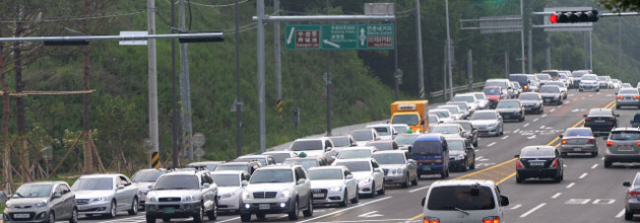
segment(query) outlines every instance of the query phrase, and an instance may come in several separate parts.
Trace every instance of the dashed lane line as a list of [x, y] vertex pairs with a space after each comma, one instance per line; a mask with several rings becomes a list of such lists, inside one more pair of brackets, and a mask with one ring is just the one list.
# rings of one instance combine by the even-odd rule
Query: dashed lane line
[[625, 209], [623, 209], [614, 217], [617, 218], [621, 218], [625, 213]]
[[592, 169], [596, 169], [599, 164], [595, 164], [590, 168]]
[[496, 144], [496, 142], [493, 142], [489, 144], [486, 146], [490, 147]]
[[525, 127], [526, 127], [530, 125], [530, 123], [527, 123], [522, 126]]
[[569, 189], [575, 185], [575, 183], [573, 182], [571, 183], [565, 187], [567, 188], [565, 189]]
[[578, 179], [582, 179], [585, 178], [588, 174], [589, 173], [584, 173], [578, 177], [580, 178]]
[[550, 198], [554, 199], [560, 196], [562, 193], [559, 192], [555, 194]]
[[508, 138], [510, 136], [508, 135], [505, 136], [500, 139], [504, 140]]
[[510, 210], [514, 210], [519, 208], [523, 205], [520, 204], [518, 204], [510, 208]]
[[330, 216], [347, 211], [352, 209], [362, 207], [371, 204], [386, 200], [392, 198], [392, 196], [387, 196], [389, 197], [385, 197], [367, 202], [366, 203], [358, 204], [358, 205], [343, 209], [341, 209], [337, 211], [323, 215], [313, 218], [312, 218], [297, 222], [297, 223], [312, 222], [316, 222], [315, 220], [326, 217]]
[[431, 186], [430, 185], [426, 185], [428, 186], [425, 186], [411, 190], [410, 189], [409, 193], [413, 193], [419, 191], [427, 189]]
[[532, 209], [526, 212], [519, 217], [523, 218], [526, 217], [532, 213], [546, 205], [546, 203], [542, 203]]

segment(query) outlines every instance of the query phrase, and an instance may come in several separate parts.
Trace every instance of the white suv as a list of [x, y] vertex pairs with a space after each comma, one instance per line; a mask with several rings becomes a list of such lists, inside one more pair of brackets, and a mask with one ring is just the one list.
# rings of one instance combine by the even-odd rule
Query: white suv
[[311, 217], [313, 214], [313, 203], [310, 180], [307, 173], [301, 165], [297, 164], [290, 165], [284, 164], [263, 167], [255, 171], [252, 176], [241, 197], [240, 213], [242, 222], [247, 222], [251, 221], [251, 215], [256, 214], [257, 218], [263, 220], [266, 218], [266, 214], [274, 214], [287, 213], [291, 221], [299, 219], [299, 212], [302, 208], [305, 217]]
[[213, 180], [208, 170], [204, 168], [196, 167], [197, 168], [172, 169], [160, 177], [151, 191], [147, 194], [145, 205], [147, 223], [155, 223], [157, 218], [161, 218], [164, 222], [168, 222], [173, 218], [189, 218], [193, 217], [195, 223], [200, 223], [204, 221], [205, 214], [212, 221], [217, 218], [217, 198], [218, 190], [217, 185]]

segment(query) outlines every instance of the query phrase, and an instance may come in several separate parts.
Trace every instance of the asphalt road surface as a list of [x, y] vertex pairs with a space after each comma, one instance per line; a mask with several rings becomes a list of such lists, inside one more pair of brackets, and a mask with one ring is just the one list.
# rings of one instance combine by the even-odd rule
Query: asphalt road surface
[[[519, 150], [525, 146], [534, 145], [560, 145], [558, 137], [566, 128], [583, 125], [583, 115], [591, 108], [615, 107], [614, 94], [617, 90], [603, 90], [599, 92], [581, 92], [570, 90], [569, 97], [562, 106], [545, 106], [545, 112], [540, 115], [527, 115], [525, 122], [513, 122], [505, 123], [505, 135], [498, 137], [481, 138], [476, 151], [476, 170], [467, 172], [452, 172], [450, 179], [490, 179], [498, 183], [504, 195], [508, 196], [511, 204], [506, 207], [503, 222], [623, 222], [624, 196], [627, 189], [621, 185], [623, 181], [631, 181], [636, 173], [640, 170], [640, 165], [614, 164], [613, 168], [603, 168], [604, 140], [598, 137], [599, 155], [594, 158], [583, 156], [573, 156], [564, 159], [564, 181], [557, 183], [549, 181], [528, 181], [523, 184], [516, 184], [514, 155], [519, 154]], [[362, 199], [359, 204], [352, 204], [345, 208], [330, 207], [316, 208], [313, 217], [302, 218], [296, 222], [340, 222], [344, 223], [355, 222], [422, 222], [422, 208], [420, 203], [430, 184], [440, 178], [434, 175], [430, 178], [424, 177], [419, 181], [419, 185], [403, 189], [396, 187], [390, 187], [385, 195]], [[137, 216], [129, 216], [125, 213], [120, 213], [117, 219], [81, 218], [81, 222], [94, 223], [124, 223], [145, 222], [144, 213], [140, 212]], [[638, 110], [634, 108], [615, 110], [620, 116], [618, 123], [624, 127]], [[267, 222], [289, 222], [285, 214], [267, 215]], [[235, 215], [220, 216], [216, 222], [240, 222], [239, 216]], [[351, 128], [358, 128], [364, 125], [341, 128], [339, 132], [347, 131]], [[191, 219], [175, 220], [191, 222]]]

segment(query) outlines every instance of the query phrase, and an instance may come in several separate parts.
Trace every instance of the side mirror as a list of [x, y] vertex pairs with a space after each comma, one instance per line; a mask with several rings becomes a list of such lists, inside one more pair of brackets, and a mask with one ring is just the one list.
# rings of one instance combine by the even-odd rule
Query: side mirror
[[303, 184], [305, 183], [305, 179], [299, 179], [297, 182], [298, 185]]
[[242, 187], [246, 187], [248, 185], [248, 181], [244, 180], [241, 182]]
[[441, 120], [437, 123], [441, 124], [444, 123], [444, 122], [445, 121]]
[[7, 200], [8, 196], [6, 192], [4, 191], [0, 191], [0, 203], [5, 203]]
[[586, 118], [587, 116], [587, 114], [585, 114], [582, 116]]
[[202, 189], [206, 189], [210, 187], [210, 184], [209, 183], [205, 183], [202, 185]]
[[425, 121], [423, 120], [421, 120], [420, 124], [423, 125], [425, 124]]
[[560, 134], [559, 137], [562, 138], [563, 138], [563, 134]]
[[59, 192], [56, 192], [54, 193], [52, 198], [55, 199], [63, 197], [61, 196], [63, 195]]
[[629, 182], [624, 182], [623, 185], [625, 187], [630, 187], [631, 185], [631, 183]]
[[424, 207], [426, 199], [426, 197], [423, 197], [421, 201], [421, 206]]
[[520, 155], [515, 155], [514, 158], [520, 158]]
[[355, 177], [352, 175], [348, 175], [347, 174], [346, 179], [352, 179]]
[[501, 200], [501, 206], [507, 206], [509, 205], [509, 201], [508, 197], [507, 197], [503, 195], [500, 196]]
[[326, 150], [328, 152], [332, 150], [334, 148], [330, 147], [327, 147]]
[[620, 117], [620, 115], [618, 114], [616, 114], [615, 117]]
[[149, 185], [147, 188], [150, 190], [154, 189], [153, 188], [153, 185]]
[[473, 150], [475, 148], [471, 147], [466, 147], [466, 150]]
[[634, 124], [633, 121], [634, 120], [630, 121], [630, 124], [634, 125], [632, 124]]
[[121, 190], [125, 189], [125, 186], [123, 185], [118, 185], [117, 188], [117, 190]]
[[351, 147], [353, 147], [357, 146], [357, 143], [355, 142], [354, 141], [351, 145]]
[[407, 162], [414, 163], [415, 163], [415, 160], [411, 159], [408, 159]]

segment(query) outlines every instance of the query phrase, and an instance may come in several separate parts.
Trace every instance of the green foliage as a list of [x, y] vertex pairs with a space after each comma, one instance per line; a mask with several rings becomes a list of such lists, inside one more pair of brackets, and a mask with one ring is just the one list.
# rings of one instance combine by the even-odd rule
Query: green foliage
[[599, 0], [599, 4], [607, 9], [611, 10], [615, 12], [622, 12], [629, 11], [636, 12], [640, 11], [640, 2], [636, 0]]

